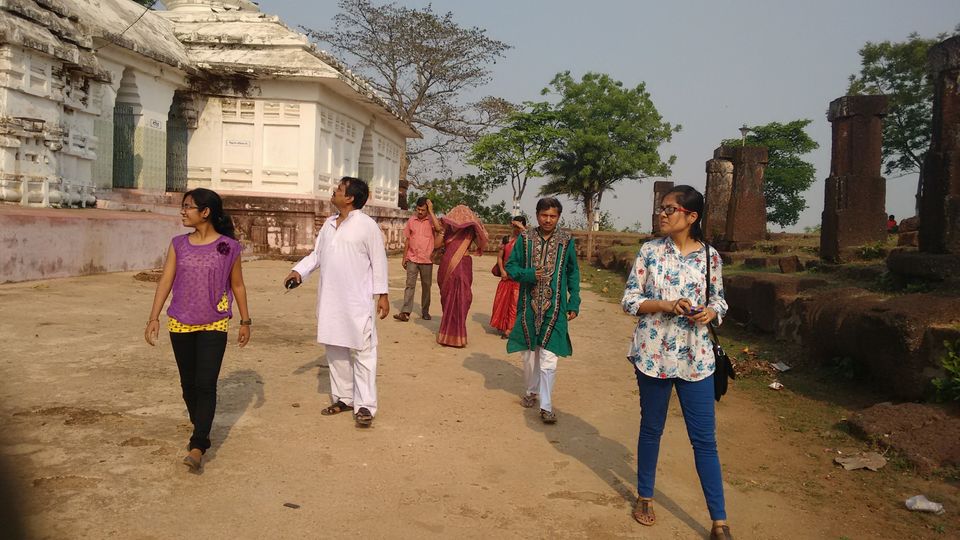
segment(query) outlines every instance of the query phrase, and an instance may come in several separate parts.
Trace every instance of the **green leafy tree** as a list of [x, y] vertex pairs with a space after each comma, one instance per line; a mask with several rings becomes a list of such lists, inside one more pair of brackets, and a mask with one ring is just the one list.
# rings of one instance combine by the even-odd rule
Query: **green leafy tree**
[[660, 145], [669, 141], [681, 128], [664, 121], [654, 105], [643, 83], [633, 88], [624, 88], [623, 84], [605, 74], [587, 73], [578, 82], [567, 72], [558, 73], [541, 94], [558, 96], [558, 101], [552, 108], [556, 115], [555, 139], [542, 169], [550, 178], [540, 189], [540, 195], [567, 195], [582, 204], [587, 224], [598, 224], [597, 211], [604, 195], [622, 180], [669, 175], [675, 156], [662, 160], [659, 151]]
[[[879, 94], [888, 95], [888, 113], [883, 122], [882, 158], [884, 162], [884, 174], [898, 176], [921, 172], [924, 161], [931, 142], [933, 86], [927, 67], [927, 53], [930, 47], [950, 36], [946, 32], [932, 39], [922, 38], [916, 33], [911, 33], [905, 42], [867, 42], [859, 51], [861, 62], [860, 72], [849, 77], [848, 95]], [[960, 33], [960, 24], [954, 30], [953, 35]], [[921, 187], [918, 182], [917, 194], [918, 202]]]
[[[816, 173], [815, 166], [800, 157], [818, 148], [819, 144], [809, 137], [805, 131], [811, 120], [803, 119], [785, 123], [773, 122], [762, 126], [752, 127], [753, 132], [746, 137], [745, 144], [766, 147], [768, 151], [768, 163], [764, 173], [764, 192], [767, 210], [767, 221], [784, 227], [796, 224], [802, 211], [808, 207], [802, 194], [814, 183]], [[724, 146], [737, 146], [744, 144], [742, 139], [727, 139], [722, 142]]]
[[884, 121], [882, 154], [885, 174], [906, 174], [918, 172], [922, 167], [925, 154], [930, 145], [933, 87], [927, 69], [926, 53], [939, 39], [925, 39], [913, 32], [905, 42], [868, 42], [858, 51], [862, 61], [860, 73], [849, 77], [848, 95], [879, 94], [888, 95], [888, 114]]
[[473, 146], [468, 155], [468, 163], [477, 167], [481, 175], [497, 187], [509, 181], [513, 192], [512, 207], [514, 215], [519, 212], [520, 202], [526, 188], [528, 180], [542, 176], [539, 168], [547, 157], [556, 138], [556, 114], [547, 103], [526, 103], [523, 109], [515, 111], [506, 118], [505, 125], [498, 131], [482, 136]]
[[[503, 99], [488, 97], [470, 105], [460, 102], [461, 94], [486, 84], [490, 79], [490, 66], [510, 48], [508, 44], [489, 37], [483, 28], [462, 26], [455, 21], [452, 12], [436, 13], [430, 6], [414, 9], [391, 3], [378, 5], [368, 0], [339, 0], [340, 12], [335, 16], [333, 30], [320, 31], [302, 27], [312, 40], [329, 43], [337, 53], [345, 58], [393, 108], [400, 118], [414, 126], [424, 134], [424, 140], [410, 143], [401, 164], [401, 191], [406, 190], [408, 172], [412, 178], [436, 166], [445, 171], [447, 160], [461, 151], [510, 108]], [[411, 170], [411, 163], [418, 165]]]
[[463, 204], [471, 208], [484, 223], [509, 223], [511, 216], [504, 201], [490, 205], [486, 204], [488, 200], [488, 196], [494, 187], [490, 180], [481, 176], [469, 174], [458, 178], [436, 179], [420, 183], [417, 192], [411, 192], [410, 198], [411, 202], [422, 196], [428, 197], [433, 203], [435, 210], [442, 213], [448, 211], [457, 205]]

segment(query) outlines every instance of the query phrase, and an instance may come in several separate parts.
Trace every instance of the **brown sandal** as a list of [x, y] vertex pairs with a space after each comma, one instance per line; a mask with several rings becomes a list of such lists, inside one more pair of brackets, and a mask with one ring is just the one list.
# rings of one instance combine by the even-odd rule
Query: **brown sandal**
[[642, 525], [647, 526], [651, 526], [655, 524], [656, 518], [652, 505], [652, 498], [638, 498], [637, 502], [633, 510], [632, 515], [635, 520]]
[[352, 406], [349, 406], [338, 400], [337, 402], [321, 410], [321, 414], [326, 416], [333, 415], [353, 410]]
[[370, 427], [373, 421], [373, 417], [369, 410], [365, 407], [360, 407], [357, 412], [354, 416], [357, 427]]
[[401, 322], [407, 322], [409, 319], [409, 313], [408, 313], [400, 312], [402, 313], [395, 314], [392, 318]]
[[202, 463], [198, 460], [193, 457], [188, 453], [182, 460], [182, 464], [186, 465], [191, 472], [199, 472], [202, 467]]
[[534, 407], [537, 403], [537, 394], [527, 394], [521, 397], [520, 402], [521, 406], [525, 408], [530, 408]]
[[729, 526], [726, 525], [714, 526], [711, 532], [710, 540], [733, 540], [730, 530]]

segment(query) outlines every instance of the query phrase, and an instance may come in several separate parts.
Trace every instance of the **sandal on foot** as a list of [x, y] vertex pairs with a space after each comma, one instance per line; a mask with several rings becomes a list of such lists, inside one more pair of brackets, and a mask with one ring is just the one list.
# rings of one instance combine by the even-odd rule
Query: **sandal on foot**
[[352, 411], [352, 406], [347, 405], [342, 402], [338, 400], [337, 402], [321, 410], [321, 415], [333, 415], [338, 414], [342, 412]]
[[729, 526], [725, 525], [713, 527], [711, 533], [710, 540], [733, 540], [730, 530]]
[[200, 461], [187, 454], [181, 462], [185, 465], [193, 472], [199, 472], [201, 468], [201, 461]]
[[637, 502], [632, 513], [633, 518], [639, 523], [646, 526], [651, 526], [655, 524], [656, 518], [652, 505], [652, 499], [642, 498], [638, 498]]
[[554, 412], [541, 409], [540, 412], [540, 417], [543, 423], [548, 424], [553, 424], [557, 422], [557, 417]]
[[360, 407], [357, 412], [354, 416], [357, 427], [369, 427], [372, 423], [373, 417], [369, 410], [365, 407]]
[[402, 312], [397, 314], [396, 314], [392, 317], [396, 320], [403, 322], [407, 322], [409, 319], [409, 313], [406, 313]]
[[520, 402], [521, 406], [525, 408], [531, 408], [535, 406], [537, 402], [537, 394], [527, 394], [522, 396]]

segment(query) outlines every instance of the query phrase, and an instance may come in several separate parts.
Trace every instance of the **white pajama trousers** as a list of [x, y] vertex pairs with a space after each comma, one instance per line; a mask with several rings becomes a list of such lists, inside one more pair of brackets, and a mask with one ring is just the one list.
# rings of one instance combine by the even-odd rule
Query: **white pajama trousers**
[[329, 367], [331, 394], [331, 404], [341, 400], [344, 404], [353, 407], [355, 413], [362, 407], [366, 407], [375, 417], [377, 410], [376, 372], [377, 362], [377, 346], [371, 346], [368, 339], [366, 348], [359, 350], [340, 346], [326, 345], [326, 357]]
[[552, 412], [551, 392], [555, 381], [557, 363], [558, 359], [557, 355], [539, 346], [536, 350], [529, 350], [522, 353], [527, 394], [539, 394], [540, 409]]

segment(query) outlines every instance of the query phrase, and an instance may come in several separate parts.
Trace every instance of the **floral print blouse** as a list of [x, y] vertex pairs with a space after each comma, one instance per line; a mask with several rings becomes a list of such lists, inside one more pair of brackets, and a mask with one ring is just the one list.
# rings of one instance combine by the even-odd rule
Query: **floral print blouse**
[[[671, 238], [663, 237], [646, 242], [641, 246], [627, 281], [621, 304], [625, 312], [635, 315], [641, 303], [650, 300], [675, 300], [687, 297], [694, 306], [705, 305], [717, 311], [716, 325], [720, 323], [728, 308], [724, 296], [721, 271], [722, 261], [717, 251], [710, 247], [711, 280], [709, 304], [705, 295], [706, 271], [706, 253], [703, 247], [683, 257]], [[708, 326], [697, 323], [686, 317], [664, 312], [640, 314], [627, 357], [645, 375], [660, 378], [678, 378], [693, 382], [710, 376], [715, 371], [715, 362], [710, 343]]]

